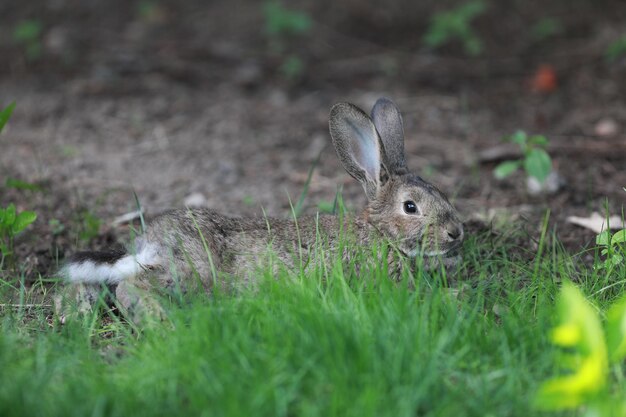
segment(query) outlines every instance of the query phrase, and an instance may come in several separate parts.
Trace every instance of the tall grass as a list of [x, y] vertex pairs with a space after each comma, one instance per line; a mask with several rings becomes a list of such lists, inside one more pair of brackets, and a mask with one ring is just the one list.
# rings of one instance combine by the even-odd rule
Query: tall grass
[[[624, 290], [623, 284], [599, 291], [624, 277], [607, 276], [564, 252], [554, 239], [543, 239], [533, 253], [513, 247], [511, 235], [500, 241], [486, 235], [470, 237], [466, 243], [464, 263], [456, 276], [422, 272], [396, 283], [388, 279], [384, 263], [357, 277], [350, 265], [329, 261], [301, 271], [262, 271], [259, 285], [233, 293], [188, 297], [185, 302], [166, 305], [170, 320], [135, 331], [116, 316], [101, 312], [64, 326], [50, 325], [45, 309], [29, 311], [4, 309], [0, 334], [0, 416], [153, 416], [157, 415], [252, 416], [529, 416], [538, 414], [532, 407], [532, 399], [541, 381], [555, 372], [555, 351], [548, 338], [553, 323], [554, 301], [561, 279], [575, 279], [601, 306]], [[364, 248], [362, 256], [369, 257], [380, 248]], [[624, 378], [617, 379], [617, 389], [626, 389]]]

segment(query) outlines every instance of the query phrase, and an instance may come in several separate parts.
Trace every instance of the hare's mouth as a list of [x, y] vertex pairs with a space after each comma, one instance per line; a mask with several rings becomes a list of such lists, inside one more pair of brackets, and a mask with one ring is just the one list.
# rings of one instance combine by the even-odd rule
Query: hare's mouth
[[434, 257], [451, 258], [455, 258], [459, 256], [459, 252], [458, 248], [451, 248], [443, 250], [425, 251], [421, 251], [417, 248], [411, 250], [406, 254], [408, 257], [413, 258], [419, 255], [426, 257]]
[[437, 250], [435, 251], [426, 251], [424, 252], [424, 256], [431, 257], [438, 257], [436, 256], [448, 257], [449, 252], [452, 252], [449, 250]]

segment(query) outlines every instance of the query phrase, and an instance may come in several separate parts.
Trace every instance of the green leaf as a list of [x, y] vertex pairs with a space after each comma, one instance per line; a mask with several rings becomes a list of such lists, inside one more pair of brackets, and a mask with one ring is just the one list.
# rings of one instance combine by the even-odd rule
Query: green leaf
[[40, 22], [36, 20], [24, 20], [18, 24], [14, 30], [13, 35], [14, 40], [21, 42], [26, 42], [33, 41], [39, 38], [42, 31], [42, 26]]
[[603, 246], [609, 246], [610, 237], [610, 232], [609, 230], [605, 230], [596, 236], [596, 245]]
[[558, 34], [563, 32], [563, 26], [560, 20], [550, 17], [544, 17], [531, 27], [530, 32], [531, 36], [534, 40], [541, 41]]
[[507, 137], [506, 139], [521, 146], [527, 143], [527, 135], [524, 131], [520, 130], [518, 130], [513, 134]]
[[308, 15], [304, 13], [296, 11], [292, 11], [285, 9], [278, 1], [269, 1], [265, 3], [263, 8], [265, 16], [266, 31], [273, 35], [294, 35], [307, 33], [310, 29], [312, 25], [312, 21]]
[[31, 211], [25, 211], [20, 213], [16, 217], [15, 221], [12, 227], [13, 234], [21, 233], [25, 228], [29, 225], [35, 221], [37, 217], [36, 213]]
[[609, 62], [613, 62], [617, 60], [626, 54], [626, 35], [624, 35], [614, 41], [606, 48], [605, 53], [606, 58]]
[[464, 49], [466, 53], [472, 56], [477, 56], [481, 54], [483, 49], [483, 45], [480, 39], [474, 35], [470, 36], [467, 36], [464, 41]]
[[541, 183], [545, 181], [552, 169], [552, 163], [549, 155], [542, 149], [535, 148], [529, 152], [524, 160], [524, 167], [528, 175], [534, 177]]
[[607, 321], [606, 325], [607, 335], [607, 346], [610, 360], [613, 362], [619, 362], [626, 357], [626, 297], [622, 297], [620, 301], [616, 302], [609, 310], [607, 313]]
[[611, 264], [612, 262], [613, 266], [616, 266], [622, 263], [623, 259], [624, 258], [620, 255], [616, 253], [614, 253], [611, 257]]
[[304, 63], [299, 57], [294, 55], [290, 55], [285, 59], [280, 67], [280, 71], [289, 79], [295, 79], [299, 77], [303, 73], [304, 67]]
[[486, 2], [479, 0], [466, 2], [458, 7], [444, 12], [437, 13], [431, 17], [431, 21], [423, 40], [426, 45], [432, 48], [436, 48], [452, 41], [457, 41], [462, 43], [466, 53], [470, 55], [479, 55], [482, 51], [483, 47], [481, 39], [477, 35], [471, 25], [472, 21], [486, 10], [487, 6]]
[[16, 208], [14, 204], [9, 204], [5, 210], [3, 223], [6, 227], [10, 227], [14, 224], [16, 216]]
[[5, 187], [12, 188], [22, 190], [37, 191], [41, 191], [42, 187], [38, 185], [13, 178], [7, 178], [5, 182]]
[[1, 133], [5, 125], [11, 116], [16, 104], [15, 102], [12, 102], [0, 112], [0, 131]]
[[520, 167], [521, 163], [520, 161], [505, 161], [496, 166], [493, 172], [495, 177], [498, 179], [502, 179], [507, 177], [517, 170]]
[[533, 135], [528, 139], [528, 143], [531, 144], [541, 146], [547, 146], [548, 144], [548, 139], [543, 135]]
[[324, 213], [331, 213], [331, 215], [334, 211], [335, 204], [331, 201], [320, 201], [318, 204], [318, 208], [319, 212]]
[[614, 245], [624, 243], [626, 243], [626, 229], [622, 229], [613, 234], [611, 241], [611, 244]]

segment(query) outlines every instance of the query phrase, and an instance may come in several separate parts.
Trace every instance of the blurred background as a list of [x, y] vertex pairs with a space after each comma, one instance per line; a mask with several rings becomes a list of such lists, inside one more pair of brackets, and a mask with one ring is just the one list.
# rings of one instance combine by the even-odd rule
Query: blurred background
[[567, 247], [576, 250], [594, 241], [595, 233], [567, 222], [568, 216], [588, 217], [595, 212], [623, 215], [626, 180], [626, 4], [623, 0], [484, 0], [426, 1], [404, 0], [375, 1], [173, 0], [45, 0], [0, 3], [0, 109], [15, 101], [15, 111], [0, 138], [0, 202], [38, 212], [33, 233], [22, 234], [16, 250], [34, 272], [52, 270], [57, 260], [77, 247], [98, 247], [122, 240], [128, 230], [120, 217], [136, 209], [134, 191], [149, 217], [168, 208], [192, 205], [212, 207], [231, 214], [287, 216], [306, 188], [302, 212], [330, 211], [339, 184], [347, 205], [357, 211], [366, 202], [360, 186], [343, 171], [330, 144], [327, 123], [330, 106], [339, 101], [351, 101], [368, 111], [379, 96], [391, 97], [402, 110], [405, 122], [407, 159], [411, 168], [447, 193], [464, 216], [469, 228], [495, 230], [519, 220], [530, 236], [536, 234], [547, 209], [551, 211], [550, 221]]

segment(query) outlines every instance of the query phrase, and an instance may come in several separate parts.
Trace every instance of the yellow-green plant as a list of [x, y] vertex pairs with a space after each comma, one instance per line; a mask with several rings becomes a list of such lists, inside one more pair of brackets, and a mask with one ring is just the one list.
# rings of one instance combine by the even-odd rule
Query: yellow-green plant
[[599, 314], [576, 286], [566, 281], [561, 291], [558, 302], [558, 311], [560, 323], [553, 331], [552, 340], [554, 344], [564, 349], [558, 363], [568, 373], [550, 379], [542, 385], [535, 398], [537, 408], [554, 411], [580, 408], [585, 416], [626, 416], [626, 393], [617, 394], [611, 390], [611, 381], [609, 371], [611, 366], [619, 367], [626, 356], [626, 296], [616, 303], [607, 311], [605, 324], [603, 327]]

